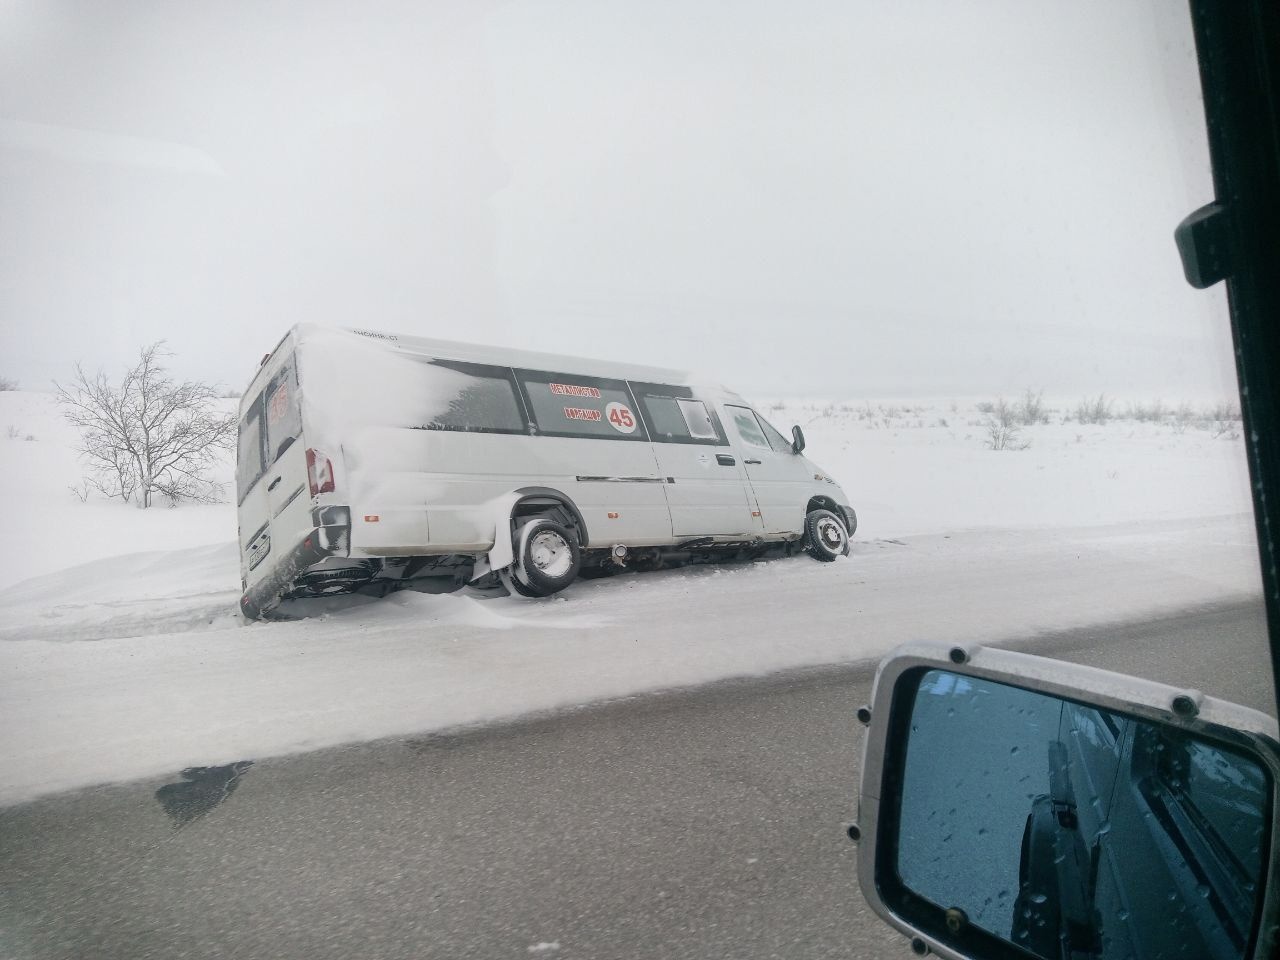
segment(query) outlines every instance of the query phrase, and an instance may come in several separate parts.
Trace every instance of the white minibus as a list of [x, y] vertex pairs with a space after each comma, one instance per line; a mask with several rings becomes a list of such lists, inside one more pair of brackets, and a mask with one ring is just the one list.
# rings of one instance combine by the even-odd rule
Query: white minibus
[[268, 616], [281, 600], [348, 592], [381, 594], [404, 587], [436, 591], [475, 583], [533, 597], [551, 595], [579, 576], [600, 576], [623, 569], [799, 552], [828, 562], [847, 553], [857, 519], [839, 485], [803, 456], [804, 436], [798, 426], [787, 439], [737, 394], [720, 387], [702, 386], [678, 371], [302, 323], [292, 328], [263, 362], [241, 401], [236, 472], [243, 614], [252, 619]]

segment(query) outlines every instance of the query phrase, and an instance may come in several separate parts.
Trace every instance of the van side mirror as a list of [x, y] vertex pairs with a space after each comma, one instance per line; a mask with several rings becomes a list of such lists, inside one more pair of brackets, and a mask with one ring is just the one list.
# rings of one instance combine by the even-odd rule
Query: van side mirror
[[792, 434], [793, 438], [792, 449], [795, 454], [800, 454], [805, 448], [805, 439], [803, 431], [799, 425], [793, 425]]
[[915, 952], [962, 958], [1100, 956], [1214, 957], [1235, 960], [1275, 956], [1280, 930], [1261, 919], [1275, 914], [1280, 884], [1268, 884], [1267, 869], [1280, 855], [1277, 786], [1280, 781], [1280, 747], [1275, 720], [1253, 710], [1176, 688], [1091, 668], [1003, 650], [913, 644], [896, 651], [878, 669], [873, 697], [864, 755], [858, 822], [848, 833], [860, 843], [858, 870], [862, 893], [879, 916], [912, 938]]

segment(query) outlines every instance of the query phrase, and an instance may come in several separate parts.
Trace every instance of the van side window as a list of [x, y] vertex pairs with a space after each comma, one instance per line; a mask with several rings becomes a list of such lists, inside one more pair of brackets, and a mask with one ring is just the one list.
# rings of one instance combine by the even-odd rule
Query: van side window
[[239, 425], [236, 469], [237, 505], [241, 504], [254, 484], [265, 473], [264, 442], [264, 433], [262, 427], [262, 408], [263, 394], [259, 394], [241, 420]]
[[728, 444], [715, 412], [705, 402], [694, 397], [691, 388], [632, 382], [631, 386], [637, 398], [652, 439], [656, 442], [699, 444], [723, 446]]
[[528, 434], [528, 423], [518, 396], [512, 372], [506, 368], [436, 359], [429, 362], [429, 393], [431, 405], [427, 421], [421, 427], [432, 430], [512, 434]]
[[648, 437], [635, 409], [630, 390], [624, 381], [578, 375], [519, 370], [517, 376], [523, 387], [539, 435], [638, 441], [647, 441]]
[[704, 403], [699, 400], [685, 399], [681, 398], [676, 401], [691, 437], [710, 440], [717, 438], [715, 427]]
[[788, 453], [793, 453], [793, 441], [775, 428], [763, 417], [757, 413], [756, 417], [775, 452]]
[[291, 355], [272, 378], [263, 393], [266, 423], [268, 457], [273, 464], [281, 455], [301, 434], [301, 412], [297, 391], [297, 381], [294, 360]]
[[746, 444], [768, 450], [771, 449], [769, 442], [753, 411], [748, 408], [732, 405], [726, 405], [726, 409], [732, 417], [739, 435]]

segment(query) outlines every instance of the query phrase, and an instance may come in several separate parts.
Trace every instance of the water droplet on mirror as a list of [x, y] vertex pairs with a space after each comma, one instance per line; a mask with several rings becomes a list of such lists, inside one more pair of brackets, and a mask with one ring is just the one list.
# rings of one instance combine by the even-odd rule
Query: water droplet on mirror
[[1127, 910], [1121, 909], [1117, 914], [1118, 919], [1121, 921], [1127, 921], [1130, 915]]
[[978, 836], [983, 836], [987, 834], [988, 830], [984, 827], [977, 829]]
[[1207, 899], [1211, 893], [1210, 889], [1207, 885], [1201, 884], [1196, 887], [1197, 894], [1202, 898]]
[[1042, 904], [1047, 902], [1047, 896], [1042, 893], [1036, 893], [1031, 898], [1031, 902], [1037, 904]]
[[1018, 746], [1014, 745], [1010, 750], [1011, 755], [1018, 754], [1019, 750]]

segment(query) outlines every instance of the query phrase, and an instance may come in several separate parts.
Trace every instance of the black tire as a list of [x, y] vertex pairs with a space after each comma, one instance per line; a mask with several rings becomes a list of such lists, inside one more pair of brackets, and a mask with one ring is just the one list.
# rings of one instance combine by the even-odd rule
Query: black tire
[[824, 509], [816, 509], [807, 514], [805, 522], [805, 547], [810, 556], [822, 562], [831, 562], [849, 553], [849, 534], [842, 519], [835, 514]]
[[519, 551], [512, 579], [518, 592], [528, 596], [549, 596], [567, 587], [577, 577], [581, 563], [581, 552], [576, 535], [564, 526], [548, 519], [538, 519], [530, 522], [519, 531]]
[[848, 521], [851, 525], [847, 527], [848, 536], [850, 540], [856, 534], [858, 522], [856, 513], [852, 507], [848, 507]]

